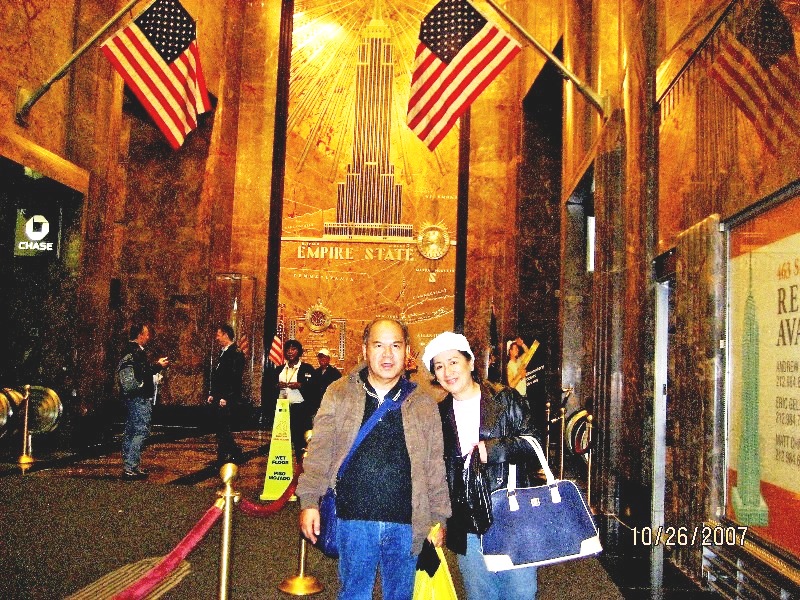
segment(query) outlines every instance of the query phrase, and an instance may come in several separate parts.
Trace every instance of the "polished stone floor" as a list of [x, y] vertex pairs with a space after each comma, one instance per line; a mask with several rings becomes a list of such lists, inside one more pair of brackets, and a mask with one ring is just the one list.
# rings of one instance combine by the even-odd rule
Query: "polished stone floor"
[[[72, 480], [119, 481], [122, 470], [120, 448], [122, 422], [116, 421], [101, 435], [87, 437], [79, 431], [68, 430], [34, 439], [30, 453], [33, 463], [20, 466], [12, 439], [0, 439], [0, 478], [27, 474], [48, 478], [68, 478]], [[207, 489], [211, 498], [221, 488], [220, 467], [216, 462], [216, 444], [214, 435], [202, 427], [175, 423], [175, 419], [161, 419], [156, 415], [152, 432], [142, 456], [142, 467], [150, 472], [147, 482], [125, 482], [130, 486], [151, 485], [186, 486], [201, 490]], [[628, 555], [625, 549], [607, 547], [600, 557], [600, 563], [613, 583], [614, 593], [608, 597], [668, 599], [675, 598], [718, 598], [714, 593], [703, 591], [665, 562], [660, 580], [654, 586], [651, 578], [652, 564], [647, 557], [635, 557]], [[263, 488], [266, 471], [270, 433], [255, 423], [234, 435], [244, 451], [235, 486], [243, 497], [256, 502]], [[565, 477], [576, 479], [585, 492], [585, 481], [581, 481], [581, 461], [575, 457], [567, 458]], [[558, 457], [556, 453], [550, 458], [558, 477]], [[596, 597], [587, 592], [583, 597]]]
[[[142, 454], [141, 468], [149, 472], [148, 483], [190, 485], [197, 487], [214, 488], [220, 487], [219, 466], [216, 462], [216, 442], [213, 434], [194, 430], [169, 431], [155, 426]], [[26, 469], [11, 457], [5, 457], [4, 462], [0, 462], [0, 475], [19, 472], [44, 473], [52, 477], [67, 477], [99, 480], [119, 480], [122, 472], [121, 453], [118, 448], [120, 436], [116, 435], [112, 442], [70, 451], [57, 450], [37, 452], [35, 446], [31, 452], [34, 462]], [[241, 445], [245, 456], [238, 469], [238, 486], [246, 490], [260, 493], [266, 470], [269, 432], [255, 430], [236, 432], [237, 442]]]

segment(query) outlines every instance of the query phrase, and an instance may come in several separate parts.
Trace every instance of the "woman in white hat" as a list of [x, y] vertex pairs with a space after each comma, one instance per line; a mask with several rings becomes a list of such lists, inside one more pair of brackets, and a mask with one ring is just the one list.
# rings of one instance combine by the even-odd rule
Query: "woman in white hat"
[[475, 371], [474, 355], [465, 336], [451, 332], [444, 332], [429, 342], [422, 356], [423, 364], [429, 368], [435, 379], [449, 394], [438, 404], [442, 421], [446, 470], [453, 512], [446, 524], [446, 545], [456, 553], [468, 600], [531, 600], [536, 597], [537, 569], [532, 567], [496, 572], [488, 572], [481, 553], [480, 537], [485, 531], [475, 531], [481, 519], [468, 501], [464, 473], [476, 451], [483, 466], [484, 480], [491, 491], [506, 486], [509, 463], [518, 464], [518, 487], [530, 486], [529, 475], [537, 459], [534, 450], [521, 436], [539, 437], [532, 426], [530, 410], [526, 401], [517, 391], [507, 387], [496, 390], [480, 383]]

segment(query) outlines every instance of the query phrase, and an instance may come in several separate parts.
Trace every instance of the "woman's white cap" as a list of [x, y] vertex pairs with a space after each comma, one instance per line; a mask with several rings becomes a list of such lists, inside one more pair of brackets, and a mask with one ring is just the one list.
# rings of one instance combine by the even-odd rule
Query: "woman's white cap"
[[474, 355], [465, 336], [464, 335], [446, 331], [433, 338], [427, 345], [423, 354], [422, 361], [426, 368], [430, 368], [430, 365], [433, 358], [440, 353], [447, 350], [457, 350], [467, 352], [473, 360]]

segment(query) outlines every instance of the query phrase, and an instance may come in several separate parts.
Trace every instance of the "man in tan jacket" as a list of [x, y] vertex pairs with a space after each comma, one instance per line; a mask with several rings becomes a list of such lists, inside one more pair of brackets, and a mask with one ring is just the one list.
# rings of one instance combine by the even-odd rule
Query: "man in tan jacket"
[[[406, 359], [409, 351], [409, 335], [405, 324], [391, 319], [377, 319], [364, 328], [363, 355], [366, 362], [330, 386], [314, 420], [313, 433], [296, 493], [301, 502], [300, 529], [313, 544], [320, 532], [319, 499], [329, 486], [336, 486], [337, 495], [339, 572], [340, 587], [338, 598], [350, 600], [372, 599], [376, 570], [380, 567], [383, 598], [410, 599], [413, 591], [416, 557], [432, 525], [445, 522], [451, 511], [444, 469], [442, 431], [436, 403], [432, 396], [429, 381], [411, 382], [405, 376]], [[358, 447], [337, 482], [337, 473], [361, 426], [383, 401], [395, 403]], [[432, 542], [441, 545], [440, 536]]]

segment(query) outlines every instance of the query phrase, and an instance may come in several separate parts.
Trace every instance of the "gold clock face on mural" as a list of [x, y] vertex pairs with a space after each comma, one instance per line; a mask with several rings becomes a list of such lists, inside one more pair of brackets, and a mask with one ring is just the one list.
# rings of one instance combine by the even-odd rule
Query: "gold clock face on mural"
[[315, 332], [320, 332], [325, 330], [331, 325], [332, 317], [331, 311], [320, 304], [317, 304], [308, 309], [305, 316], [306, 323], [311, 330]]
[[417, 247], [420, 253], [423, 257], [433, 260], [441, 259], [447, 252], [450, 244], [450, 238], [445, 228], [439, 225], [430, 225], [422, 228], [417, 237]]

